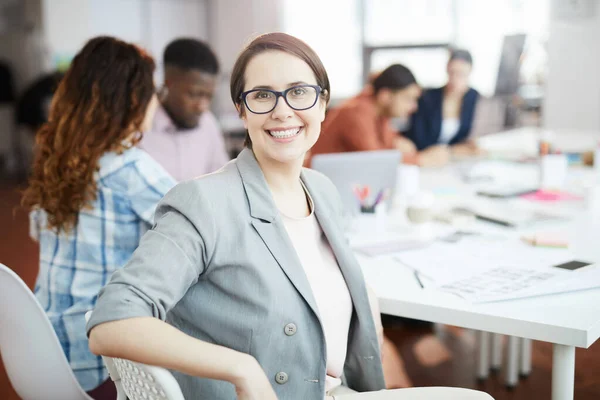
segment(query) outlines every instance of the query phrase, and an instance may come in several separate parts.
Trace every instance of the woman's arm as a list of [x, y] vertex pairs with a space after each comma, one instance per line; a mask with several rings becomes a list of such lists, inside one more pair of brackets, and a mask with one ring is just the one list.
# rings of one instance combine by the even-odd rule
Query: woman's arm
[[418, 153], [418, 165], [425, 167], [440, 167], [446, 165], [450, 160], [450, 151], [449, 146], [442, 144], [437, 144], [429, 147], [423, 150]]
[[29, 235], [32, 240], [36, 242], [39, 242], [41, 230], [41, 223], [40, 219], [42, 218], [40, 210], [36, 208], [30, 211], [29, 216]]
[[101, 291], [88, 323], [88, 330], [90, 350], [94, 353], [173, 369], [196, 376], [229, 381], [235, 384], [241, 399], [275, 398], [274, 392], [261, 368], [252, 357], [224, 347], [207, 343], [191, 337], [164, 322], [167, 314], [180, 300], [205, 271], [212, 254], [217, 235], [211, 207], [193, 181], [176, 186], [157, 206], [155, 227], [144, 235], [139, 246], [126, 266], [116, 271], [109, 282]]
[[89, 342], [90, 349], [94, 354], [120, 358], [176, 370], [189, 375], [231, 382], [237, 388], [239, 398], [250, 399], [276, 399], [275, 394], [265, 374], [259, 364], [252, 356], [221, 346], [204, 342], [187, 335], [159, 319], [151, 317], [139, 317], [103, 323], [94, 327], [90, 333]]
[[177, 183], [162, 166], [147, 154], [144, 154], [139, 160], [131, 165], [130, 179], [127, 183], [127, 195], [129, 199], [131, 207], [136, 215], [150, 226], [154, 224], [154, 214], [158, 203]]
[[461, 157], [462, 156], [468, 156], [481, 155], [485, 153], [477, 144], [474, 140], [468, 139], [460, 143], [455, 144], [449, 147], [453, 156]]

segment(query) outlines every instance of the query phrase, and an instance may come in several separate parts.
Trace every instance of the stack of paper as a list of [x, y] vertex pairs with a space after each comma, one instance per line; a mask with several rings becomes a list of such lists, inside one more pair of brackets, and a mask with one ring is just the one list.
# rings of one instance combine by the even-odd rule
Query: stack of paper
[[425, 279], [425, 287], [444, 291], [455, 294], [473, 302], [488, 302], [600, 287], [600, 267], [592, 266], [571, 270], [556, 267], [557, 265], [574, 260], [573, 255], [566, 249], [548, 249], [534, 248], [514, 239], [486, 243], [482, 246], [482, 238], [469, 238], [453, 244], [436, 243], [425, 249], [407, 251], [395, 257], [399, 262], [416, 271]]

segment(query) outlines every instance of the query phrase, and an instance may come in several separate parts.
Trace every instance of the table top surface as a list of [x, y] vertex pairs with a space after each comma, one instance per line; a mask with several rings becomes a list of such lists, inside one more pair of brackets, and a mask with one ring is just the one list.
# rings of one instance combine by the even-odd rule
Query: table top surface
[[[365, 278], [379, 298], [381, 312], [388, 314], [550, 342], [560, 344], [586, 348], [592, 345], [600, 336], [600, 289], [595, 289], [495, 302], [474, 304], [455, 295], [430, 288], [421, 288], [415, 278], [413, 271], [394, 260], [392, 254], [372, 258], [358, 254]], [[420, 169], [420, 189], [431, 191], [435, 194], [437, 208], [468, 204], [487, 200], [475, 195], [478, 185], [465, 183], [461, 176], [465, 162], [458, 162], [441, 169]], [[524, 129], [486, 137], [481, 141], [484, 148], [506, 150], [512, 144], [528, 152], [536, 148], [539, 131]], [[586, 211], [585, 201], [543, 204], [534, 204], [521, 199], [506, 200], [517, 207], [532, 207], [549, 210], [569, 217], [565, 222], [556, 223], [553, 229], [574, 229], [574, 225]], [[535, 182], [539, 179], [539, 168], [534, 164], [517, 166], [513, 172], [508, 172], [500, 178], [506, 181]], [[584, 191], [594, 177], [591, 169], [580, 168], [570, 168], [568, 183], [571, 192]], [[506, 228], [483, 222], [477, 222], [468, 229], [498, 233], [508, 238], [520, 236], [536, 228], [518, 229]], [[390, 212], [391, 230], [423, 229], [423, 227], [411, 227], [407, 221], [401, 200]], [[564, 139], [565, 132], [561, 139], [572, 147], [588, 148], [598, 139], [596, 133], [567, 133], [574, 143]], [[429, 223], [428, 229], [434, 234], [443, 234], [452, 228], [434, 223]], [[447, 260], [450, 268], [452, 260]]]

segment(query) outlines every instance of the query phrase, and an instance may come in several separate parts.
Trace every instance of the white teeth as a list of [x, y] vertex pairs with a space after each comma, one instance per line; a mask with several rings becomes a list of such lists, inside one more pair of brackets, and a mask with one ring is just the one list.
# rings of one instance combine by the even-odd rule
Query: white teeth
[[295, 129], [291, 129], [283, 131], [268, 131], [273, 137], [278, 138], [287, 138], [292, 137], [298, 134], [300, 130], [300, 128], [293, 128]]

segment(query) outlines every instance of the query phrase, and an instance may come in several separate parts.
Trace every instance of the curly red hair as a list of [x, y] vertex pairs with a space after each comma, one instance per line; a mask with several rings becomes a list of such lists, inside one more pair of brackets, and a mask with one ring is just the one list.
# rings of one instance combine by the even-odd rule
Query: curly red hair
[[48, 228], [68, 231], [76, 225], [79, 211], [89, 206], [96, 198], [97, 189], [94, 174], [99, 169], [98, 162], [103, 153], [111, 151], [120, 153], [134, 145], [141, 139], [141, 129], [147, 108], [154, 93], [153, 75], [155, 64], [152, 57], [136, 46], [111, 37], [98, 37], [89, 41], [75, 57], [53, 98], [48, 122], [41, 127], [36, 135], [36, 151], [28, 188], [23, 192], [22, 205], [29, 208], [42, 208], [47, 214]]

